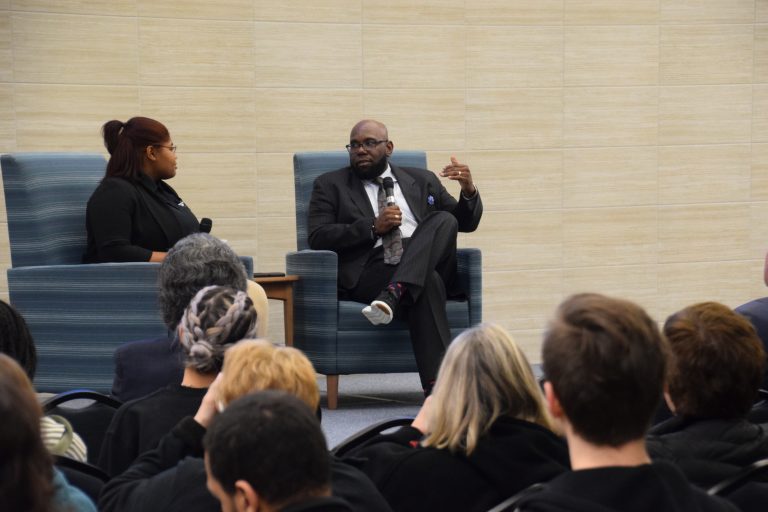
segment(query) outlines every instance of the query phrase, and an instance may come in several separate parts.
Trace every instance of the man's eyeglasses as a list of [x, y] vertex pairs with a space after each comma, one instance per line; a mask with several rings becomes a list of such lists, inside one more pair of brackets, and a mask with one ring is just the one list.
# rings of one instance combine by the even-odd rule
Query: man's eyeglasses
[[349, 144], [345, 146], [347, 150], [351, 152], [363, 147], [367, 150], [371, 150], [377, 147], [379, 144], [389, 142], [388, 140], [367, 139], [362, 142], [353, 141]]
[[178, 146], [174, 145], [167, 146], [156, 144], [158, 145], [153, 145], [156, 147], [160, 147], [165, 148], [170, 150], [171, 152], [176, 153], [177, 147]]

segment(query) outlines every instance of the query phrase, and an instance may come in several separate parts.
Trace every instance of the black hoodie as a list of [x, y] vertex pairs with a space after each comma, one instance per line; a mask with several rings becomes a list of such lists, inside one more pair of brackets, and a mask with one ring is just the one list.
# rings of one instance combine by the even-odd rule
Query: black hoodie
[[345, 460], [357, 466], [371, 478], [396, 512], [433, 510], [462, 512], [485, 511], [533, 483], [544, 482], [567, 470], [569, 466], [567, 447], [563, 440], [550, 431], [536, 424], [503, 416], [497, 420], [486, 435], [481, 438], [474, 452], [468, 457], [444, 449], [424, 448], [417, 445], [423, 435], [413, 427], [405, 427], [392, 434], [378, 436], [370, 444], [349, 454]]
[[519, 512], [739, 512], [734, 505], [720, 498], [709, 496], [703, 491], [691, 485], [678, 468], [667, 463], [660, 462], [631, 467], [607, 467], [567, 472], [552, 480], [540, 491], [526, 496], [518, 506]]

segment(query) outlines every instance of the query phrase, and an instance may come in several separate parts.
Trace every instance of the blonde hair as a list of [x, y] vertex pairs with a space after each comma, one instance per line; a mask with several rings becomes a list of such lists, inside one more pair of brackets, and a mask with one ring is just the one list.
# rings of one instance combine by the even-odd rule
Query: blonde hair
[[218, 386], [218, 398], [223, 406], [250, 392], [265, 390], [281, 390], [294, 395], [309, 405], [312, 410], [317, 409], [320, 398], [316, 373], [311, 363], [301, 351], [292, 347], [276, 346], [265, 340], [243, 340], [229, 348], [225, 353], [222, 379]]
[[526, 357], [511, 337], [502, 327], [492, 324], [481, 324], [461, 333], [449, 347], [440, 368], [433, 395], [429, 423], [431, 431], [423, 441], [422, 445], [471, 455], [480, 440], [500, 416], [508, 416], [527, 421], [552, 429], [552, 423], [544, 404], [543, 396]]

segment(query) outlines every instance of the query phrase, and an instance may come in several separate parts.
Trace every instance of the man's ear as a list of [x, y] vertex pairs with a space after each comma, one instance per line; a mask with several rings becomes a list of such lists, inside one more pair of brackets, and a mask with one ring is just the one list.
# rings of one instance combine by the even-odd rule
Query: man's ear
[[673, 414], [677, 413], [676, 412], [676, 408], [674, 403], [669, 393], [666, 385], [665, 385], [663, 394], [665, 402], [668, 407]]
[[237, 512], [257, 512], [261, 507], [261, 501], [259, 496], [249, 483], [245, 480], [237, 480], [235, 483], [235, 494], [234, 498], [235, 506]]
[[552, 385], [549, 381], [544, 381], [544, 390], [548, 408], [550, 413], [553, 418], [560, 419], [564, 418], [564, 413], [559, 400], [556, 395]]
[[390, 139], [386, 144], [386, 153], [387, 157], [391, 157], [392, 153], [393, 153], [394, 145], [392, 141]]

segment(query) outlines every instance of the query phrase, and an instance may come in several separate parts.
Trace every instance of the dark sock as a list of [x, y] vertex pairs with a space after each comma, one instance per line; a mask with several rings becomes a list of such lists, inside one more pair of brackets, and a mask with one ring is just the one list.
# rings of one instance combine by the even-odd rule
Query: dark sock
[[400, 301], [402, 297], [406, 290], [404, 283], [395, 282], [391, 282], [386, 288], [385, 290], [395, 297], [398, 302]]

